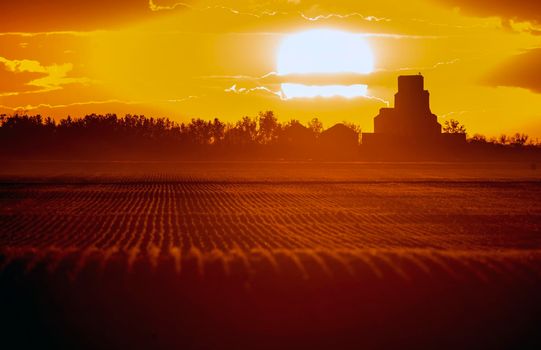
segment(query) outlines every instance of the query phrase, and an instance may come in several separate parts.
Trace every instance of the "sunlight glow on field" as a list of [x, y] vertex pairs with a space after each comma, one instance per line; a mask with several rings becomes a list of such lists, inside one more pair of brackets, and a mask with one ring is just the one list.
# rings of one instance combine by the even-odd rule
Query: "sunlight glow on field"
[[[277, 74], [284, 76], [291, 74], [342, 74], [346, 73], [359, 74], [366, 74], [372, 72], [374, 68], [374, 59], [370, 47], [361, 35], [357, 34], [334, 30], [323, 29], [321, 30], [313, 30], [295, 34], [288, 36], [282, 43], [279, 50], [277, 60]], [[281, 87], [286, 98], [299, 98], [330, 97], [339, 96], [350, 98], [366, 95], [367, 85], [336, 85], [314, 86], [301, 84], [283, 83]]]
[[361, 96], [366, 96], [367, 90], [367, 85], [359, 85], [361, 84], [345, 86], [347, 85], [327, 85], [319, 86], [299, 84], [285, 83], [281, 85], [285, 99], [302, 98], [311, 98], [322, 97], [326, 98], [338, 96], [348, 98], [353, 98]]

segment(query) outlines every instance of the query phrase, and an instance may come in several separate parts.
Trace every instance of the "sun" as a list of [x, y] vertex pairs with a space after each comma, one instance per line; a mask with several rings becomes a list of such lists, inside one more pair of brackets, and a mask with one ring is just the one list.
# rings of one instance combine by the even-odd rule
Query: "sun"
[[[320, 75], [345, 74], [349, 73], [356, 74], [368, 74], [374, 70], [374, 60], [371, 48], [366, 41], [364, 35], [329, 29], [321, 29], [303, 32], [290, 35], [284, 39], [280, 46], [277, 57], [277, 74], [281, 76], [294, 75]], [[359, 84], [351, 85], [307, 85], [287, 82], [280, 85], [285, 98], [300, 98], [329, 97], [339, 96], [350, 98], [366, 95], [367, 86]]]
[[351, 73], [366, 74], [372, 72], [374, 64], [372, 51], [362, 35], [336, 30], [320, 29], [322, 30], [312, 30], [291, 35], [284, 39], [279, 49], [277, 61], [277, 73], [281, 75], [294, 74], [327, 73]]

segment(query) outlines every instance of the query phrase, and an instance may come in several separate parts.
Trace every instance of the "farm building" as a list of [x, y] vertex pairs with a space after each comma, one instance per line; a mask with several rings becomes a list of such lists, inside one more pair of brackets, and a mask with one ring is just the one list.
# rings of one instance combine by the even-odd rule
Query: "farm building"
[[424, 89], [424, 76], [420, 75], [398, 76], [398, 91], [395, 95], [395, 108], [381, 108], [379, 113], [374, 119], [374, 133], [363, 133], [362, 138], [363, 147], [371, 153], [402, 152], [412, 151], [416, 153], [449, 150], [465, 144], [466, 134], [454, 134], [442, 133], [442, 126], [437, 120], [437, 116], [431, 112], [429, 101], [429, 92]]

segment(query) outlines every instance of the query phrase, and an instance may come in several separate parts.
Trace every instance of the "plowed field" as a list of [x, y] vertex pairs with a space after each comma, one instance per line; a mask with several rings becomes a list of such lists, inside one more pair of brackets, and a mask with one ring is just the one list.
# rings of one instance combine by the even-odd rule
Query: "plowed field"
[[513, 346], [535, 346], [541, 337], [537, 325], [541, 320], [541, 173], [530, 165], [398, 164], [197, 163], [173, 164], [86, 164], [52, 164], [14, 164], [0, 173], [0, 290], [3, 304], [2, 329], [12, 346], [41, 346], [57, 348], [356, 348], [437, 347], [507, 348]]

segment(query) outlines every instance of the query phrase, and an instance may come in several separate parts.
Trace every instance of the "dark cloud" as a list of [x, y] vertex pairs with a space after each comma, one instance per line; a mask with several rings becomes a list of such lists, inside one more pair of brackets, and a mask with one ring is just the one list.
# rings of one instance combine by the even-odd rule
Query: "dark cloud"
[[[503, 28], [514, 31], [511, 21], [523, 21], [532, 23], [533, 27], [522, 30], [533, 35], [541, 35], [541, 31], [537, 26], [541, 25], [541, 1], [537, 0], [532, 1], [508, 0], [435, 0], [454, 7], [458, 7], [462, 13], [473, 16], [492, 17], [501, 17]], [[536, 48], [514, 56], [509, 59], [497, 67], [484, 78], [482, 82], [488, 85], [495, 86], [504, 86], [525, 88], [538, 93], [541, 93], [541, 54], [541, 48]]]
[[436, 0], [454, 7], [459, 7], [462, 13], [471, 15], [487, 17], [491, 16], [495, 16], [507, 19], [511, 19], [521, 21], [529, 21], [537, 23], [541, 23], [541, 1], [537, 0]]
[[515, 56], [511, 58], [499, 66], [486, 77], [483, 82], [493, 86], [505, 86], [525, 88], [538, 93], [541, 93], [541, 65], [538, 63], [541, 62], [541, 48], [536, 48]]
[[[0, 5], [0, 12], [2, 16], [0, 23], [0, 32], [62, 31], [83, 30], [94, 30], [105, 29], [132, 20], [136, 20], [149, 17], [160, 13], [151, 10], [147, 0], [28, 0], [1, 0]], [[165, 5], [170, 4], [169, 0], [153, 1]]]

